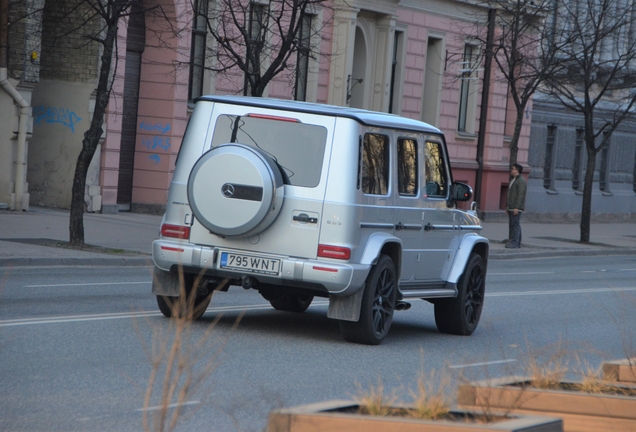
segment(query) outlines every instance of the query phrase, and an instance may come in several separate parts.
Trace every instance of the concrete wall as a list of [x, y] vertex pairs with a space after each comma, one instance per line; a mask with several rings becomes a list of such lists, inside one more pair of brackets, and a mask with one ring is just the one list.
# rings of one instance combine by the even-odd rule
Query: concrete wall
[[[34, 92], [32, 101], [33, 111], [33, 135], [29, 147], [29, 156], [28, 175], [32, 205], [51, 207], [70, 208], [72, 183], [77, 158], [81, 149], [83, 134], [88, 128], [90, 120], [90, 100], [95, 84], [63, 81], [42, 80]], [[98, 186], [99, 151], [97, 151], [87, 177], [87, 186]], [[91, 212], [96, 209], [86, 208]]]
[[15, 178], [16, 139], [18, 127], [18, 111], [13, 100], [7, 93], [0, 89], [0, 112], [3, 113], [0, 117], [0, 207], [8, 207], [10, 203], [13, 190], [13, 184]]

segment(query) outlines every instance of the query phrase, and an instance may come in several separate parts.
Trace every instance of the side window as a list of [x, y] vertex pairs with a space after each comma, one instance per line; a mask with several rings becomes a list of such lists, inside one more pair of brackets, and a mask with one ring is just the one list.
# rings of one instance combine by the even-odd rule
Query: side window
[[389, 140], [387, 136], [378, 134], [371, 134], [369, 133], [364, 136], [362, 155], [361, 185], [363, 193], [377, 195], [384, 195], [388, 194], [389, 184]]
[[442, 147], [440, 143], [427, 141], [425, 145], [425, 163], [426, 179], [425, 192], [430, 197], [446, 197], [448, 188], [448, 178], [446, 174], [446, 169]]
[[418, 180], [417, 141], [412, 139], [400, 138], [398, 141], [397, 149], [398, 165], [398, 189], [400, 195], [414, 196], [417, 195], [419, 178]]

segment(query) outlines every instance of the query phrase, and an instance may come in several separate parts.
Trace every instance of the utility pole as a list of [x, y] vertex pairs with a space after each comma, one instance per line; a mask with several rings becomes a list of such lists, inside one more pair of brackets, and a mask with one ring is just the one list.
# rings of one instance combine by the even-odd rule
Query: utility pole
[[491, 8], [488, 13], [488, 31], [485, 51], [484, 70], [479, 126], [477, 146], [477, 155], [476, 160], [478, 164], [475, 185], [475, 200], [479, 210], [481, 206], [482, 194], [481, 196], [483, 169], [483, 157], [485, 142], [486, 129], [490, 87], [494, 37], [496, 19], [496, 9]]

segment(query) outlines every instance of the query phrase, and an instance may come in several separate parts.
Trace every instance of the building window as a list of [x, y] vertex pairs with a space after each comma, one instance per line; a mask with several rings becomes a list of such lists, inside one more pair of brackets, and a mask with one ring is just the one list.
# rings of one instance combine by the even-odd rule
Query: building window
[[418, 192], [418, 176], [417, 145], [417, 141], [412, 139], [406, 139], [403, 138], [399, 139], [397, 148], [398, 152], [398, 187], [400, 195], [415, 196]]
[[312, 15], [307, 14], [302, 17], [298, 34], [298, 46], [296, 70], [296, 78], [294, 100], [307, 101], [307, 86], [309, 71], [309, 63], [311, 47], [312, 19]]
[[471, 83], [474, 77], [474, 58], [476, 49], [473, 45], [466, 44], [464, 49], [463, 60], [460, 64], [461, 65], [460, 74], [460, 79], [461, 83], [460, 92], [458, 122], [458, 132], [474, 133], [474, 128], [475, 92]]
[[544, 180], [543, 184], [545, 189], [552, 191], [556, 190], [555, 189], [554, 184], [554, 163], [555, 157], [556, 143], [557, 127], [553, 125], [548, 126], [548, 132], [546, 140], [546, 149], [544, 165]]
[[599, 187], [601, 191], [607, 194], [612, 194], [609, 187], [610, 181], [610, 159], [611, 137], [608, 132], [604, 132], [604, 138], [606, 141], [606, 143], [599, 153], [601, 157], [599, 171]]
[[361, 184], [363, 193], [375, 195], [387, 195], [389, 188], [389, 139], [387, 136], [378, 134], [365, 134], [361, 156], [362, 160]]
[[193, 23], [192, 36], [192, 41], [190, 67], [189, 88], [188, 98], [191, 101], [203, 94], [203, 85], [205, 65], [206, 40], [207, 34], [208, 0], [196, 0], [194, 4], [194, 10], [195, 14]]
[[264, 33], [266, 30], [265, 23], [266, 15], [266, 6], [262, 4], [251, 2], [250, 6], [248, 42], [246, 49], [246, 59], [247, 69], [245, 77], [244, 95], [251, 95], [253, 92], [253, 87], [258, 84], [256, 82], [260, 72], [261, 56], [265, 39]]
[[399, 106], [401, 99], [399, 96], [400, 92], [400, 83], [402, 80], [402, 68], [401, 61], [403, 54], [403, 50], [404, 32], [395, 31], [394, 36], [394, 42], [392, 60], [392, 65], [390, 81], [389, 105], [388, 112], [399, 114], [400, 112], [400, 106]]
[[581, 182], [583, 150], [584, 129], [577, 129], [576, 134], [575, 146], [574, 151], [574, 160], [572, 172], [572, 188], [577, 191], [581, 191]]
[[446, 197], [448, 188], [448, 179], [446, 175], [445, 161], [442, 147], [440, 143], [428, 141], [425, 146], [425, 168], [426, 194], [430, 197]]

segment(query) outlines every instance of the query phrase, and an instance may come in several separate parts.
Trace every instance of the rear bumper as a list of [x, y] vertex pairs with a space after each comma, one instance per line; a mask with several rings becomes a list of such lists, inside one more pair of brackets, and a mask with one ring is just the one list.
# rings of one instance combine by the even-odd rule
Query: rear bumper
[[[363, 286], [371, 266], [359, 264], [343, 263], [333, 260], [316, 260], [293, 258], [275, 255], [268, 255], [268, 257], [281, 260], [279, 275], [266, 275], [247, 271], [222, 269], [219, 262], [220, 249], [215, 247], [208, 247], [182, 242], [160, 239], [153, 242], [152, 254], [155, 265], [162, 270], [169, 271], [176, 267], [193, 268], [204, 270], [207, 275], [225, 278], [239, 279], [244, 276], [254, 278], [263, 283], [278, 285], [295, 285], [293, 283], [323, 286], [327, 294], [347, 296], [353, 294]], [[255, 254], [235, 249], [236, 253], [262, 256], [262, 254]], [[226, 247], [222, 251], [229, 251]]]

